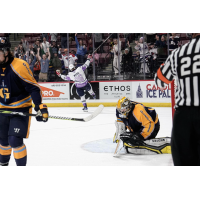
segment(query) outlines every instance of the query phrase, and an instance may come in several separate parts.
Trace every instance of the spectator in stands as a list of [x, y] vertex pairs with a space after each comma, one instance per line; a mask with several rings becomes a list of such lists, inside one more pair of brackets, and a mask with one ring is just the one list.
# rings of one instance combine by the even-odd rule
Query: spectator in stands
[[[95, 44], [95, 48], [98, 48], [103, 42], [102, 33], [96, 33], [94, 34]], [[100, 48], [99, 52], [102, 53], [103, 51], [103, 44]]]
[[21, 39], [21, 41], [23, 48], [25, 52], [29, 50], [29, 44], [26, 39], [24, 40], [25, 39]]
[[48, 33], [42, 33], [42, 36], [41, 41], [45, 36], [47, 42], [49, 39]]
[[83, 64], [85, 61], [85, 55], [87, 52], [86, 46], [84, 44], [83, 46], [83, 41], [81, 40], [78, 41], [77, 36], [76, 38], [77, 33], [75, 34], [75, 38], [77, 49], [77, 54], [76, 52], [78, 59], [78, 63]]
[[33, 74], [34, 74], [34, 66], [37, 60], [35, 55], [34, 57], [33, 51], [31, 51], [31, 53], [33, 58], [32, 60], [30, 56], [29, 58], [29, 62], [28, 60], [29, 66], [30, 68]]
[[23, 60], [27, 62], [28, 64], [29, 60], [29, 52], [27, 51], [23, 56]]
[[158, 48], [158, 54], [161, 55], [167, 55], [167, 45], [166, 36], [162, 35], [160, 40], [158, 35], [156, 35], [156, 43], [155, 44]]
[[67, 33], [60, 33], [61, 39], [61, 48], [67, 48]]
[[37, 53], [38, 49], [39, 49], [39, 53], [41, 57], [41, 46], [40, 41], [38, 38], [35, 42], [35, 44], [33, 46], [33, 50], [37, 55], [38, 51]]
[[57, 39], [57, 33], [50, 33], [51, 37], [51, 44], [54, 40], [56, 43]]
[[93, 62], [93, 58], [95, 61], [95, 65], [98, 65], [99, 61], [99, 58], [100, 56], [96, 51], [93, 55], [93, 56], [90, 61], [90, 64], [94, 65], [92, 64]]
[[55, 41], [53, 41], [51, 47], [51, 53], [50, 51], [52, 59], [54, 57], [54, 53], [57, 53], [58, 54], [59, 49], [59, 45], [57, 45]]
[[124, 72], [132, 71], [132, 49], [129, 43], [129, 42], [128, 40], [127, 44], [129, 48], [126, 48], [123, 55], [122, 56], [123, 71]]
[[46, 82], [48, 77], [47, 78], [49, 68], [49, 64], [51, 56], [50, 52], [49, 51], [49, 47], [48, 50], [49, 56], [47, 59], [46, 54], [43, 54], [41, 59], [39, 52], [40, 49], [38, 48], [37, 52], [37, 56], [40, 62], [41, 66], [41, 70], [39, 76], [39, 81], [42, 82]]
[[146, 41], [145, 43], [143, 37], [142, 37], [138, 40], [140, 41], [135, 41], [136, 46], [135, 47], [136, 50], [140, 52], [140, 56], [141, 68], [139, 72], [140, 73], [144, 73], [145, 70], [145, 73], [149, 73], [149, 69], [145, 58], [146, 58], [147, 55], [148, 57], [148, 47]]
[[17, 52], [18, 50], [18, 55], [20, 55], [20, 56], [25, 53], [25, 51], [23, 47], [21, 42], [20, 42], [18, 48]]
[[[56, 53], [54, 53], [54, 56], [52, 60], [52, 66], [54, 67], [55, 75], [56, 75], [56, 70], [60, 70], [61, 73], [62, 71], [62, 65], [61, 61], [58, 57], [58, 54]], [[55, 80], [56, 81], [60, 81], [61, 80], [60, 77], [56, 76], [54, 77], [56, 77]]]
[[69, 54], [69, 60], [68, 57], [68, 49], [64, 49], [64, 53], [62, 56], [61, 52], [61, 48], [60, 48], [58, 53], [61, 54], [62, 59], [64, 62], [65, 69], [69, 69], [68, 68], [70, 64], [76, 65], [75, 64], [78, 58], [74, 55], [76, 54], [70, 53]]
[[93, 45], [92, 40], [90, 37], [89, 39], [87, 33], [85, 33], [85, 37], [87, 49], [87, 52], [90, 54], [92, 54], [93, 50]]
[[[33, 51], [34, 53], [35, 56], [37, 54], [37, 50], [34, 49], [32, 44], [29, 44], [29, 51]], [[30, 57], [32, 55], [31, 53]], [[33, 59], [33, 58], [32, 57], [32, 59]]]
[[174, 50], [174, 49], [178, 48], [178, 46], [180, 42], [180, 39], [177, 35], [176, 37], [176, 33], [172, 33], [172, 35], [169, 39], [169, 48], [170, 50]]
[[15, 47], [14, 50], [14, 56], [15, 58], [19, 58], [18, 51], [18, 47]]
[[42, 42], [41, 47], [45, 54], [48, 52], [47, 49], [47, 48], [51, 47], [50, 46], [49, 42], [47, 42], [45, 37], [43, 37], [43, 44]]
[[157, 57], [157, 47], [156, 49], [154, 43], [150, 43], [149, 49], [149, 53], [150, 57], [149, 58], [149, 64], [150, 68], [149, 66], [151, 72], [154, 73], [157, 71], [156, 65]]
[[[119, 65], [121, 62], [122, 58], [121, 45], [121, 39], [119, 39], [119, 50], [118, 47], [118, 40], [116, 39], [112, 40], [114, 41], [114, 44], [112, 52], [114, 53], [113, 63], [113, 67], [115, 72], [115, 75], [119, 74]], [[118, 56], [120, 56], [120, 63], [118, 61]]]

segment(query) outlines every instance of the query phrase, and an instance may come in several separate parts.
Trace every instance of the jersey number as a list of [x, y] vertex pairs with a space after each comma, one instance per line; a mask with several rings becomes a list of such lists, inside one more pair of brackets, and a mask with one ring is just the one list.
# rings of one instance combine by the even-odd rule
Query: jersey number
[[181, 76], [191, 75], [189, 74], [194, 73], [192, 74], [199, 73], [200, 73], [200, 68], [197, 67], [200, 67], [200, 55], [196, 55], [193, 57], [193, 61], [192, 72], [191, 71], [191, 69], [187, 69], [191, 66], [191, 59], [190, 57], [186, 57], [181, 59], [181, 63], [185, 63], [181, 66]]

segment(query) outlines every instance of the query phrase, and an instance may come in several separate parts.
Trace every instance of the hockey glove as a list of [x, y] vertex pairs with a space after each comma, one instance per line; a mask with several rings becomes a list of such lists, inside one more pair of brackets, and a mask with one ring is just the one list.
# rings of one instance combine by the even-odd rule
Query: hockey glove
[[124, 133], [120, 135], [120, 139], [124, 142], [129, 143], [134, 146], [138, 146], [143, 145], [143, 142], [137, 134], [130, 132], [124, 132]]
[[91, 60], [92, 59], [92, 55], [90, 53], [87, 58], [87, 60]]
[[62, 77], [61, 76], [60, 70], [56, 70], [56, 75], [57, 73], [58, 77]]
[[125, 132], [121, 134], [120, 135], [120, 139], [124, 142], [130, 139], [131, 137], [132, 139], [133, 133], [131, 132]]
[[36, 120], [39, 121], [47, 122], [48, 120], [48, 110], [46, 105], [45, 104], [41, 104], [39, 105], [35, 105], [35, 110], [37, 113]]

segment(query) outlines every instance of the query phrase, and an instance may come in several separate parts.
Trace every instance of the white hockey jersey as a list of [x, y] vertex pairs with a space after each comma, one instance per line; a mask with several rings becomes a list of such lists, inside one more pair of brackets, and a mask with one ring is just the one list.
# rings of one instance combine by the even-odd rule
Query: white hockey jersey
[[87, 85], [88, 81], [86, 77], [84, 72], [89, 65], [90, 64], [90, 60], [87, 60], [84, 65], [83, 65], [79, 67], [75, 70], [71, 72], [68, 73], [68, 75], [61, 75], [61, 77], [64, 81], [65, 80], [71, 81], [69, 80], [75, 81], [75, 84], [77, 88], [79, 88], [83, 87]]
[[64, 62], [65, 69], [67, 69], [70, 64], [73, 64], [74, 65], [76, 60], [79, 59], [77, 57], [69, 54], [69, 58], [68, 60], [68, 55], [62, 55], [62, 59]]

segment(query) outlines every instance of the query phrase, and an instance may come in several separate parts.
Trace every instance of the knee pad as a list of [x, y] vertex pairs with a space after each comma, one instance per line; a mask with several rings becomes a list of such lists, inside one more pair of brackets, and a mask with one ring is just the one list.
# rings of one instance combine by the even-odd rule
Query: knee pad
[[23, 145], [23, 138], [14, 136], [10, 136], [8, 137], [8, 141], [9, 145], [13, 148], [15, 148], [19, 147]]
[[0, 138], [0, 145], [4, 146], [8, 146], [9, 145], [8, 138]]

